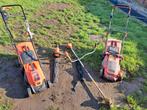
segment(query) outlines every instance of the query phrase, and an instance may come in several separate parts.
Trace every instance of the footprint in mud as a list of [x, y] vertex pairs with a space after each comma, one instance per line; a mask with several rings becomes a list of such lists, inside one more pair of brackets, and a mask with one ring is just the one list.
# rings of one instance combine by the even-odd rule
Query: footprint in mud
[[55, 102], [56, 98], [57, 97], [53, 94], [48, 98], [52, 101]]
[[42, 102], [45, 102], [47, 100], [43, 99]]

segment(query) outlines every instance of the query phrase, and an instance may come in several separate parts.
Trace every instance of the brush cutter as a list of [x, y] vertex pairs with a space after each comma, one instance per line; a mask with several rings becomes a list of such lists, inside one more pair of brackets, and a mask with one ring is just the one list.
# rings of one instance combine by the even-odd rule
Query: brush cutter
[[[21, 5], [15, 4], [17, 5], [8, 5], [2, 6], [0, 7], [0, 11], [3, 21], [5, 25], [6, 29], [8, 32], [10, 36], [10, 38], [15, 50], [18, 57], [19, 64], [21, 65], [23, 72], [25, 82], [27, 86], [27, 88], [28, 96], [32, 96], [32, 94], [34, 94], [44, 90], [49, 87], [50, 80], [49, 82], [45, 77], [45, 76], [41, 67], [41, 64], [36, 52], [34, 44], [32, 38], [33, 38], [33, 34], [30, 30], [30, 28], [23, 8]], [[9, 26], [10, 25], [7, 21], [9, 20], [9, 15], [8, 17], [9, 10], [12, 10], [13, 8], [17, 8], [18, 11], [20, 8], [23, 16], [24, 23], [26, 26], [26, 32], [29, 37], [29, 40], [27, 41], [22, 41], [16, 42], [14, 37]], [[23, 35], [20, 36], [23, 37]]]
[[80, 59], [78, 56], [75, 52], [73, 48], [71, 43], [68, 43], [67, 48], [69, 48], [72, 52], [76, 58], [78, 60], [72, 60], [68, 53], [66, 53], [66, 55], [72, 63], [75, 62], [76, 64], [76, 68], [78, 72], [81, 79], [79, 80], [84, 81], [83, 78], [83, 73], [84, 75], [83, 71], [83, 69], [92, 81], [102, 96], [102, 98], [105, 102], [105, 104], [109, 104], [107, 105], [111, 106], [112, 102], [109, 98], [107, 98], [96, 82], [88, 71], [85, 67], [81, 60], [82, 59], [88, 55], [93, 54], [96, 50], [97, 45], [95, 45], [95, 47], [93, 51], [86, 54], [82, 57]]
[[[106, 78], [108, 80], [113, 81], [117, 81], [122, 79], [123, 78], [123, 74], [120, 67], [120, 61], [123, 60], [123, 56], [122, 55], [123, 51], [124, 41], [128, 35], [128, 27], [129, 19], [131, 11], [131, 8], [129, 6], [125, 5], [116, 5], [115, 7], [114, 5], [110, 16], [109, 31], [106, 36], [105, 49], [103, 53], [103, 56], [102, 67], [100, 71], [100, 75], [102, 78]], [[116, 8], [121, 8], [126, 9], [128, 10], [126, 23], [124, 35], [123, 34], [122, 40], [120, 40], [108, 38], [109, 34], [111, 34], [111, 29], [112, 21], [114, 14], [114, 12]]]

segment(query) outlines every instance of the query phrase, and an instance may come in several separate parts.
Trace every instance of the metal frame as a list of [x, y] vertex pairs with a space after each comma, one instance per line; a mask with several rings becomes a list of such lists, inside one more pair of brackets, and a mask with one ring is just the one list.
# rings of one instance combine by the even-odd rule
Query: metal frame
[[127, 5], [122, 4], [118, 4], [118, 5], [111, 6], [113, 7], [110, 15], [110, 19], [108, 31], [106, 35], [106, 44], [108, 40], [108, 35], [111, 33], [112, 21], [114, 14], [115, 9], [118, 8], [128, 9], [128, 11], [127, 16], [128, 14], [127, 20], [125, 26], [125, 33], [123, 34], [125, 34], [122, 38], [122, 44], [121, 53], [122, 53], [125, 39], [128, 37], [128, 30], [129, 20], [131, 12], [131, 7]]

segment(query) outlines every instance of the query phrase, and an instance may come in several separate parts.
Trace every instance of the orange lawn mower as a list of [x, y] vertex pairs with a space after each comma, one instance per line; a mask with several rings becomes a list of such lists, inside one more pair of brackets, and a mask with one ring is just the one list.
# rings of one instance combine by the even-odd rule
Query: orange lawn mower
[[[33, 34], [30, 30], [30, 28], [25, 14], [24, 11], [23, 7], [21, 5], [15, 4], [17, 5], [8, 5], [2, 6], [0, 7], [0, 11], [3, 21], [5, 25], [6, 29], [9, 33], [11, 41], [15, 49], [18, 56], [18, 60], [23, 72], [24, 79], [27, 86], [27, 90], [28, 96], [32, 96], [32, 94], [35, 94], [40, 92], [46, 89], [47, 88], [49, 88], [50, 81], [48, 81], [45, 77], [45, 76], [41, 67], [41, 64], [36, 52], [34, 44], [32, 38], [33, 38]], [[16, 42], [14, 37], [12, 33], [10, 28], [9, 27], [9, 23], [7, 21], [9, 18], [8, 14], [6, 13], [10, 10], [15, 7], [16, 8], [20, 8], [23, 15], [23, 19], [27, 29], [26, 32], [29, 37], [29, 40], [27, 41], [22, 41]]]
[[[115, 7], [114, 5], [110, 16], [109, 31], [106, 36], [105, 48], [102, 58], [103, 59], [102, 63], [102, 67], [100, 71], [100, 75], [101, 77], [106, 79], [110, 81], [118, 81], [122, 80], [122, 79], [124, 75], [122, 71], [121, 72], [120, 63], [122, 59], [123, 61], [123, 57], [122, 55], [123, 51], [124, 41], [128, 35], [128, 27], [129, 19], [131, 11], [131, 8], [129, 6], [125, 5], [116, 5]], [[126, 23], [124, 35], [123, 34], [122, 40], [108, 38], [109, 34], [111, 34], [111, 30], [112, 20], [114, 16], [114, 12], [116, 8], [122, 8], [128, 10]]]

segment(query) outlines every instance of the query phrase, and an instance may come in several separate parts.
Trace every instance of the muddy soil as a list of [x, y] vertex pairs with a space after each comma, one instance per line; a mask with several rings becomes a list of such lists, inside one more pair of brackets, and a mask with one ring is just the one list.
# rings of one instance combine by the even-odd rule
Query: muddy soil
[[[95, 87], [86, 74], [84, 75], [85, 79], [85, 83], [81, 83], [78, 79], [78, 76], [76, 71], [75, 70], [73, 65], [63, 59], [60, 60], [60, 64], [59, 69], [60, 69], [58, 82], [52, 85], [49, 89], [42, 92], [38, 94], [33, 95], [33, 97], [27, 98], [26, 95], [26, 88], [23, 81], [23, 77], [21, 71], [21, 69], [15, 65], [15, 61], [17, 61], [18, 60], [10, 57], [10, 59], [5, 58], [1, 58], [0, 60], [1, 64], [0, 66], [1, 70], [0, 77], [0, 85], [1, 91], [3, 91], [5, 96], [7, 97], [13, 102], [14, 106], [13, 110], [48, 110], [51, 108], [62, 110], [94, 110], [98, 109], [101, 105], [99, 104], [97, 99], [101, 96], [97, 89]], [[98, 72], [94, 71], [93, 71], [89, 69], [95, 79], [99, 84], [100, 87], [107, 97], [111, 98], [113, 102], [114, 103], [119, 105], [124, 104], [123, 102], [124, 98], [123, 94], [121, 94], [118, 88], [119, 83], [121, 82], [114, 83], [110, 83], [98, 78]], [[51, 60], [41, 58], [43, 59], [41, 60], [44, 72], [47, 78], [51, 79], [52, 69], [50, 66], [53, 62], [51, 58]], [[75, 91], [72, 90], [73, 86], [75, 86]]]
[[120, 88], [122, 92], [123, 91], [125, 95], [128, 95], [135, 92], [140, 90], [141, 87], [142, 89], [143, 83], [145, 80], [144, 78], [140, 77], [137, 78], [133, 80], [128, 82], [124, 81], [120, 84]]

